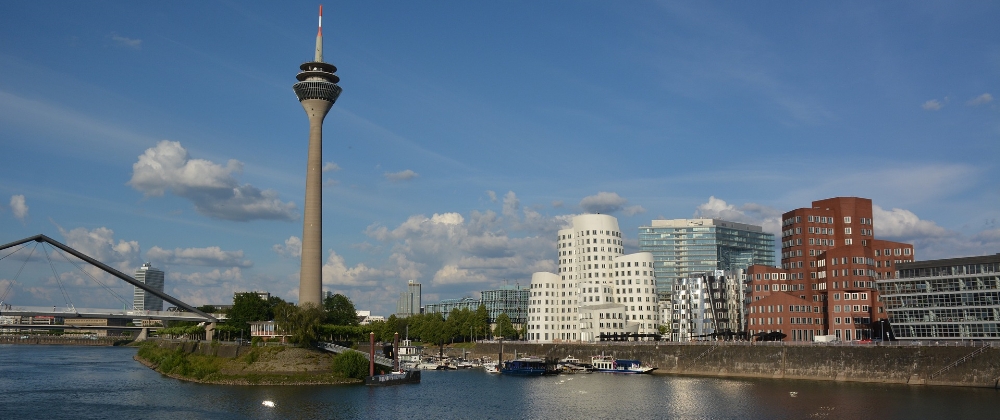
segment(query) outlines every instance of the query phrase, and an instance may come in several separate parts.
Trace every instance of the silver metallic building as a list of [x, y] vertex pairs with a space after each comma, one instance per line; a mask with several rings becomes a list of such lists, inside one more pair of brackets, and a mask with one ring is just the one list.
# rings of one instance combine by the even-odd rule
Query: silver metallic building
[[918, 340], [1000, 339], [1000, 254], [995, 255], [899, 263], [897, 267], [897, 278], [876, 281], [884, 305], [888, 313], [893, 334], [899, 339]]

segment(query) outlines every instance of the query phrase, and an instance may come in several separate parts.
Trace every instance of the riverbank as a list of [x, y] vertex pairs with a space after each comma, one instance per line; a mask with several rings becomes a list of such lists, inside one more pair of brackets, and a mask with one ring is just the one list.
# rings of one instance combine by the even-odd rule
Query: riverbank
[[333, 372], [332, 365], [334, 355], [316, 350], [281, 346], [263, 347], [238, 346], [230, 344], [190, 342], [150, 341], [140, 344], [134, 359], [145, 366], [171, 378], [198, 383], [228, 385], [338, 385], [363, 383], [358, 379], [348, 378]]
[[71, 336], [27, 335], [18, 334], [14, 335], [0, 335], [0, 344], [52, 345], [92, 346], [120, 346], [127, 345], [132, 340], [119, 337], [75, 337]]
[[[964, 346], [915, 346], [775, 345], [750, 345], [743, 343], [681, 344], [667, 343], [536, 344], [516, 343], [503, 343], [504, 359], [514, 358], [515, 350], [518, 355], [531, 355], [549, 358], [563, 358], [571, 355], [585, 361], [594, 355], [604, 354], [624, 359], [638, 359], [650, 366], [659, 368], [653, 373], [690, 376], [772, 378], [832, 381], [975, 387], [1000, 389], [1000, 348]], [[501, 348], [498, 343], [479, 343], [471, 349], [466, 349], [471, 357], [488, 356], [495, 360]], [[455, 348], [445, 352], [455, 356], [461, 355], [463, 349]]]

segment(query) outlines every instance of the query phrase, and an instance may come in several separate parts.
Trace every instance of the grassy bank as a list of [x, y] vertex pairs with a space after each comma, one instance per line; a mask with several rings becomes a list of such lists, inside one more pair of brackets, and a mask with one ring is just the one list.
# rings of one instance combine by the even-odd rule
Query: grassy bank
[[333, 369], [335, 356], [317, 351], [299, 348], [283, 347], [257, 347], [237, 357], [230, 358], [184, 351], [182, 347], [162, 346], [154, 341], [141, 344], [135, 359], [146, 366], [172, 378], [202, 383], [236, 385], [304, 385], [361, 383], [362, 381], [348, 376]]

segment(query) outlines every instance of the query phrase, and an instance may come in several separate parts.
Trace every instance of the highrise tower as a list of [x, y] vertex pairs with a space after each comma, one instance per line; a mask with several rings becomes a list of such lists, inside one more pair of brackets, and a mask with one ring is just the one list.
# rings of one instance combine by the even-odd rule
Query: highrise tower
[[322, 127], [324, 118], [343, 90], [337, 85], [339, 77], [335, 75], [336, 66], [322, 61], [322, 6], [320, 6], [319, 21], [314, 61], [303, 63], [296, 77], [299, 82], [292, 86], [307, 115], [310, 125], [307, 167], [301, 259], [299, 298], [299, 305], [310, 304], [318, 306], [322, 305], [322, 255]]

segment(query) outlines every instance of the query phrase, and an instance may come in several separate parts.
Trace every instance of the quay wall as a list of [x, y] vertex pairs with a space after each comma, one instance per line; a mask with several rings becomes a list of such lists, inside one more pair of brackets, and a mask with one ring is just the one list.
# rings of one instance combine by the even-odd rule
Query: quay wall
[[159, 347], [173, 350], [180, 349], [184, 352], [190, 354], [194, 353], [225, 358], [235, 358], [240, 356], [249, 352], [254, 347], [247, 345], [239, 345], [232, 343], [223, 343], [216, 341], [211, 342], [198, 340], [167, 340], [160, 339], [156, 340], [148, 340], [156, 343]]
[[97, 337], [93, 338], [37, 335], [32, 335], [22, 339], [22, 335], [0, 335], [0, 344], [20, 344], [43, 345], [62, 345], [85, 346], [110, 346], [123, 345], [131, 340], [124, 340], [120, 337]]
[[[654, 373], [681, 375], [797, 379], [928, 385], [963, 386], [997, 388], [1000, 383], [1000, 347], [989, 347], [975, 356], [939, 374], [941, 369], [982, 348], [971, 346], [821, 345], [737, 344], [616, 343], [588, 344], [547, 344], [503, 343], [503, 359], [512, 359], [516, 350], [518, 356], [529, 355], [547, 358], [563, 358], [571, 355], [587, 363], [592, 355], [604, 354], [623, 359], [638, 359], [647, 365], [658, 368]], [[500, 345], [496, 343], [478, 343], [469, 352], [470, 357], [487, 356], [494, 360], [499, 356]], [[461, 356], [462, 348], [446, 350], [453, 356]]]

